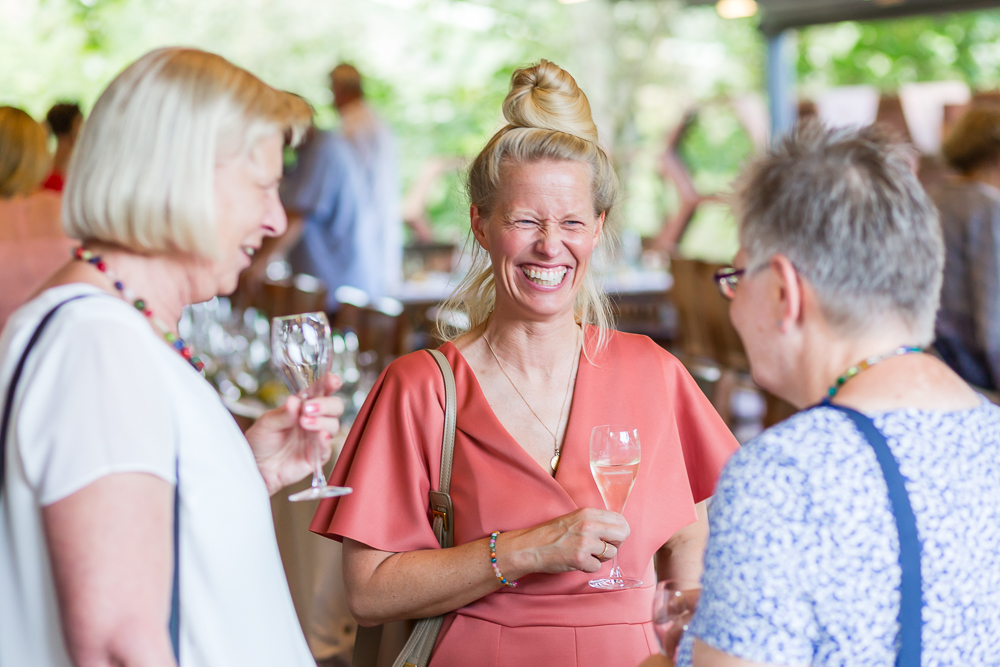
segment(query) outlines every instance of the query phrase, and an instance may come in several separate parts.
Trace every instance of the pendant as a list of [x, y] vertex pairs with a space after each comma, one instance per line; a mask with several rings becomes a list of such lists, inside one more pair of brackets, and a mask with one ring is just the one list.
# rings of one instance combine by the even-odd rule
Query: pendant
[[556, 453], [550, 460], [550, 466], [554, 473], [559, 465], [560, 458], [560, 454]]

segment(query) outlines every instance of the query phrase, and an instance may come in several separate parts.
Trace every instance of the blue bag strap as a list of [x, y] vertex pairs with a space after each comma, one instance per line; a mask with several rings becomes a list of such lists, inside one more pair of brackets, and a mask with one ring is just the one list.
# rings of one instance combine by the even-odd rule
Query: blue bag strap
[[[45, 329], [59, 309], [66, 304], [91, 295], [80, 295], [62, 301], [46, 313], [39, 323], [28, 342], [14, 370], [5, 398], [2, 419], [0, 423], [0, 497], [1, 499], [5, 482], [6, 466], [6, 443], [16, 390], [28, 357], [40, 338]], [[173, 543], [174, 563], [170, 622], [169, 629], [174, 655], [179, 665], [179, 639], [180, 621], [179, 598], [179, 482], [179, 458], [175, 462], [177, 469], [177, 476], [174, 495]]]
[[180, 666], [180, 592], [179, 581], [180, 559], [179, 547], [180, 499], [179, 489], [180, 485], [179, 457], [175, 460], [176, 472], [176, 478], [174, 496], [173, 541], [173, 561], [174, 565], [172, 587], [171, 608], [168, 626], [173, 652], [176, 661]]
[[884, 436], [869, 417], [853, 409], [824, 400], [822, 405], [840, 411], [850, 418], [874, 450], [888, 487], [888, 493], [899, 536], [900, 549], [899, 558], [901, 573], [899, 622], [900, 626], [900, 647], [896, 663], [897, 667], [921, 667], [921, 639], [923, 602], [921, 572], [921, 558], [922, 546], [917, 531], [916, 521], [904, 482], [904, 478]]

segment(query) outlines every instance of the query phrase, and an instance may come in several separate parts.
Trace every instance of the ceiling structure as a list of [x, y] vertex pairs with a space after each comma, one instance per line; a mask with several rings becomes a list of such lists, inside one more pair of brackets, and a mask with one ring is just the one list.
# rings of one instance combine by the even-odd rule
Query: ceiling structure
[[[922, 14], [948, 13], [1000, 7], [1000, 0], [757, 0], [760, 13], [760, 28], [766, 35], [775, 35], [789, 28], [851, 20], [855, 21], [889, 19]], [[714, 5], [716, 0], [684, 0], [689, 5]]]

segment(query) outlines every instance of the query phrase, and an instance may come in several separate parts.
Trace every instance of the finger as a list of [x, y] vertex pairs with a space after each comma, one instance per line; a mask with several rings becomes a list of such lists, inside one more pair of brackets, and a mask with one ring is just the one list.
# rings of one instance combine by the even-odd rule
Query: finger
[[597, 544], [596, 551], [592, 554], [602, 563], [613, 559], [617, 553], [618, 549], [613, 543], [602, 540]]
[[325, 417], [338, 417], [343, 414], [345, 407], [343, 399], [337, 396], [327, 396], [308, 400], [302, 405], [302, 411], [304, 415], [316, 417], [320, 418]]
[[334, 374], [330, 373], [325, 376], [324, 394], [330, 395], [339, 390], [343, 384], [341, 378]]
[[340, 423], [338, 419], [334, 417], [317, 418], [313, 417], [304, 416], [299, 419], [299, 424], [302, 429], [309, 432], [314, 432], [325, 433], [331, 436], [340, 432]]

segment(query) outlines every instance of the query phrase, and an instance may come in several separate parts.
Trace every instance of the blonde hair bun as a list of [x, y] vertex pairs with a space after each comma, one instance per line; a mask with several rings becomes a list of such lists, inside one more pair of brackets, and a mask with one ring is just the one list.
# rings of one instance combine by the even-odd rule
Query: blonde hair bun
[[502, 109], [505, 119], [513, 128], [536, 128], [556, 131], [568, 134], [596, 143], [598, 139], [597, 128], [593, 120], [588, 99], [570, 74], [552, 62], [544, 59], [535, 65], [515, 71], [511, 81], [511, 89], [504, 102]]

